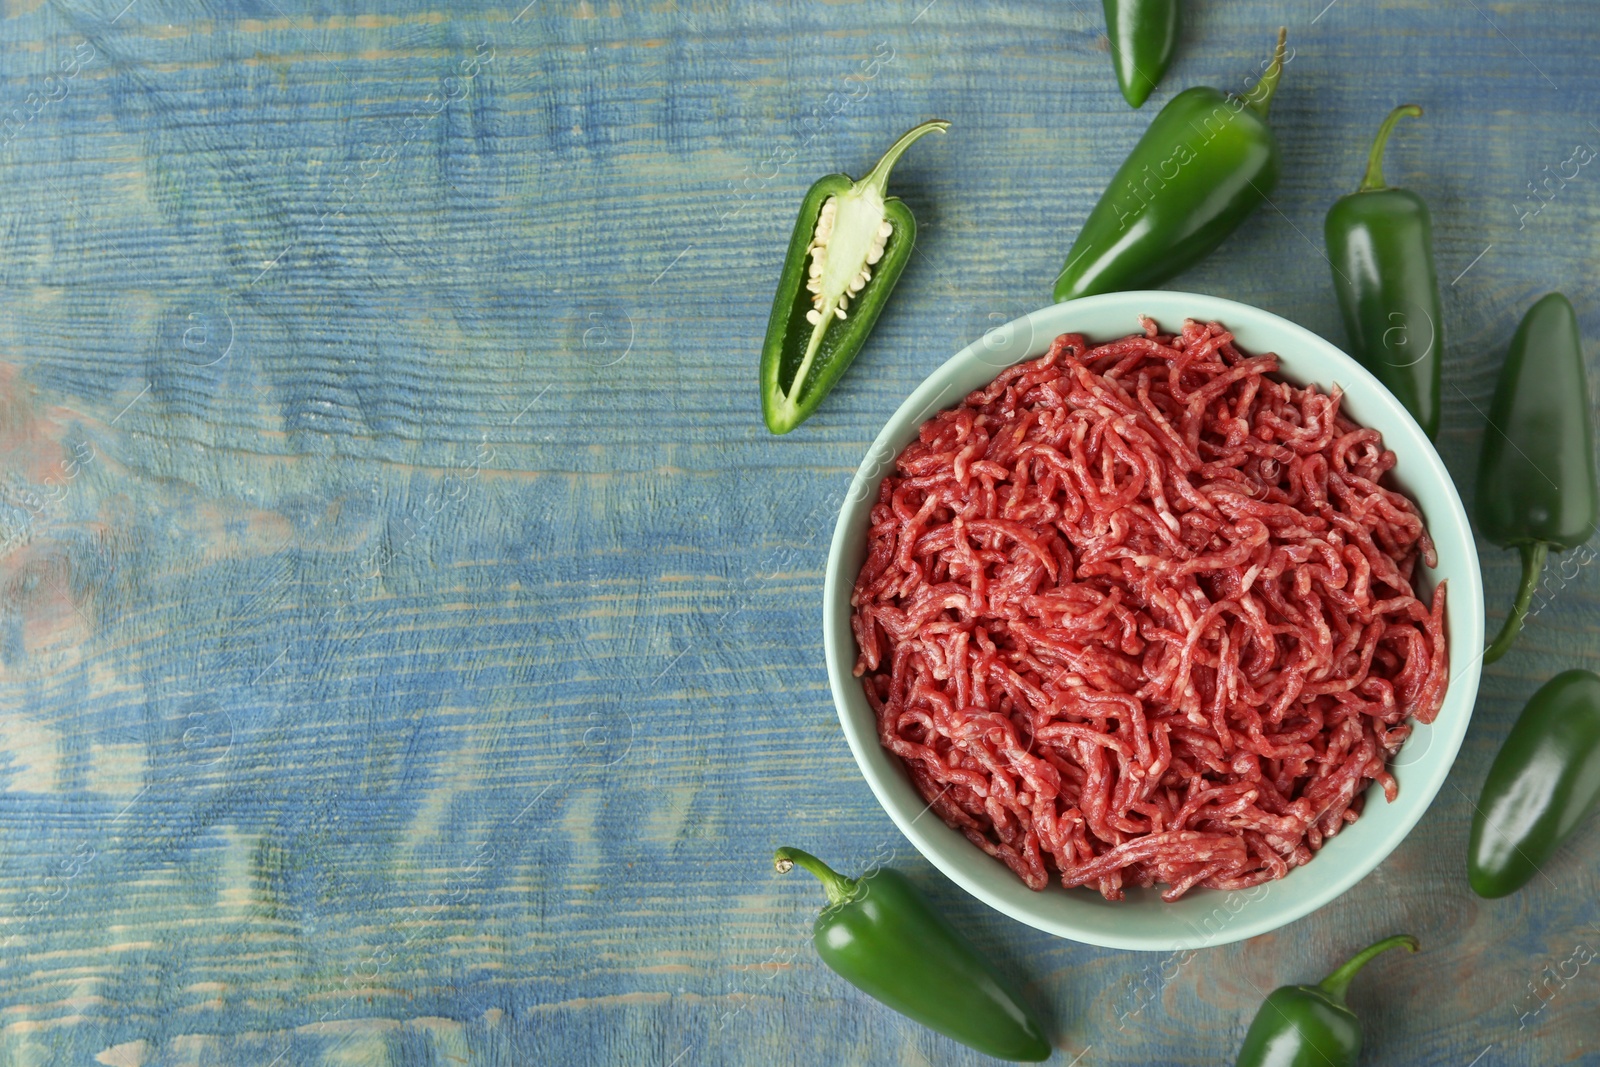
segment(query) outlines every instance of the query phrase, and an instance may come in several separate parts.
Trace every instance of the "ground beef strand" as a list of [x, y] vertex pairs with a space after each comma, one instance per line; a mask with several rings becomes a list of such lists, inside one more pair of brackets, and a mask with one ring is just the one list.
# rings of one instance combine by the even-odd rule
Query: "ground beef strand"
[[1442, 583], [1426, 605], [1412, 587], [1418, 565], [1434, 566], [1433, 548], [1413, 503], [1385, 482], [1395, 459], [1378, 434], [1340, 415], [1340, 396], [1279, 381], [1275, 355], [1245, 356], [1221, 325], [1187, 322], [1175, 337], [1144, 319], [1145, 333], [1098, 346], [1064, 334], [1044, 357], [1007, 369], [990, 385], [925, 423], [883, 483], [871, 514], [867, 556], [852, 594], [857, 666], [885, 747], [904, 761], [918, 790], [938, 815], [1038, 890], [1058, 879], [1120, 900], [1127, 885], [1161, 885], [1171, 901], [1197, 886], [1230, 891], [1284, 876], [1360, 813], [1364, 786], [1375, 778], [1391, 801], [1398, 788], [1386, 765], [1412, 729], [1437, 715], [1448, 679]]

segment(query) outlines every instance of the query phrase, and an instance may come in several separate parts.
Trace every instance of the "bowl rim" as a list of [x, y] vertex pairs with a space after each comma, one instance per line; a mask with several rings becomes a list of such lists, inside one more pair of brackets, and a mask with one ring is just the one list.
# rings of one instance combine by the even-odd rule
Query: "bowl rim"
[[[1224, 298], [1171, 290], [1140, 290], [1092, 296], [1042, 307], [972, 341], [928, 375], [897, 408], [869, 446], [843, 500], [829, 549], [823, 591], [823, 639], [829, 682], [840, 724], [859, 770], [891, 820], [929, 862], [968, 893], [1009, 917], [1063, 938], [1110, 948], [1162, 951], [1227, 944], [1278, 929], [1315, 911], [1347, 891], [1387, 858], [1428, 810], [1447, 777], [1468, 729], [1479, 683], [1484, 636], [1482, 580], [1470, 523], [1454, 483], [1433, 445], [1404, 408], [1372, 374], [1328, 340], [1275, 313]], [[962, 838], [937, 819], [918, 825], [929, 808], [912, 786], [898, 759], [881, 747], [870, 709], [864, 723], [844, 695], [850, 685], [865, 705], [853, 668], [857, 648], [849, 624], [848, 599], [856, 578], [854, 565], [844, 574], [855, 519], [868, 513], [882, 479], [925, 419], [963, 399], [970, 390], [952, 388], [954, 380], [979, 360], [997, 376], [1004, 368], [1042, 354], [1056, 335], [1075, 331], [1071, 318], [1122, 311], [1135, 326], [1139, 315], [1148, 315], [1167, 328], [1180, 318], [1223, 323], [1226, 328], [1274, 333], [1271, 346], [1247, 345], [1250, 351], [1306, 351], [1291, 363], [1324, 359], [1332, 364], [1316, 381], [1359, 395], [1363, 424], [1383, 423], [1385, 445], [1407, 459], [1409, 485], [1431, 482], [1443, 491], [1447, 514], [1429, 514], [1428, 531], [1437, 546], [1448, 536], [1460, 549], [1461, 574], [1451, 570], [1446, 638], [1451, 672], [1442, 713], [1428, 728], [1423, 777], [1408, 773], [1399, 799], [1380, 808], [1370, 796], [1358, 824], [1385, 813], [1380, 842], [1367, 853], [1317, 872], [1325, 877], [1320, 886], [1290, 896], [1289, 903], [1252, 914], [1247, 903], [1219, 929], [1193, 938], [1117, 928], [1115, 911], [1105, 925], [1062, 918], [1039, 906], [1059, 893], [1094, 893], [1087, 889], [1065, 890], [1056, 883], [1043, 892], [1028, 891], [1010, 870]], [[992, 865], [1015, 885], [1002, 892], [966, 869], [972, 854]], [[1027, 340], [995, 361], [997, 333], [1012, 341], [1025, 329]], [[1314, 868], [1317, 857], [1289, 875]], [[1381, 419], [1372, 419], [1373, 408], [1386, 409]]]

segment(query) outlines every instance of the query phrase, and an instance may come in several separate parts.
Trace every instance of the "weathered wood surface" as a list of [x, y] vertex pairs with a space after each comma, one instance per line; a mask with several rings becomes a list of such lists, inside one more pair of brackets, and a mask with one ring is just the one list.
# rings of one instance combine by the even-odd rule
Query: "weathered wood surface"
[[[851, 868], [881, 857], [904, 867], [1050, 1007], [1062, 1065], [1228, 1063], [1263, 990], [1319, 975], [1356, 945], [1400, 929], [1422, 937], [1424, 955], [1378, 962], [1354, 992], [1377, 1064], [1600, 1063], [1600, 965], [1575, 962], [1600, 943], [1600, 825], [1591, 824], [1536, 884], [1506, 902], [1477, 901], [1463, 880], [1469, 801], [1526, 694], [1560, 667], [1600, 664], [1600, 567], [1561, 581], [1513, 654], [1490, 670], [1452, 782], [1394, 858], [1330, 907], [1278, 933], [1173, 963], [1059, 941], [1002, 919], [943, 881], [901, 838], [864, 787], [835, 725], [818, 644], [821, 570], [836, 505], [867, 442], [924, 374], [985, 328], [1041, 304], [1074, 229], [1155, 108], [1186, 84], [1241, 85], [1285, 22], [1296, 52], [1273, 112], [1288, 164], [1272, 206], [1178, 286], [1257, 303], [1341, 341], [1319, 237], [1325, 206], [1356, 183], [1367, 138], [1389, 106], [1415, 99], [1429, 114], [1396, 132], [1388, 172], [1433, 204], [1450, 355], [1442, 451], [1467, 489], [1494, 372], [1519, 312], [1541, 291], [1563, 287], [1599, 339], [1600, 171], [1581, 166], [1534, 216], [1527, 188], [1600, 139], [1600, 29], [1587, 3], [1193, 2], [1183, 53], [1144, 114], [1121, 103], [1092, 0], [548, 1], [509, 5], [6, 0], [1, 24], [0, 251], [0, 523], [0, 1061], [17, 1064], [979, 1063], [979, 1058], [894, 1016], [831, 976], [806, 946], [817, 887], [769, 872], [775, 843], [806, 845]], [[895, 184], [922, 222], [919, 251], [864, 357], [817, 417], [790, 438], [770, 439], [756, 411], [755, 356], [793, 206], [816, 175], [864, 169], [897, 132], [937, 114], [955, 125], [905, 158]], [[1484, 546], [1489, 599], [1498, 617], [1515, 581], [1513, 557]]]

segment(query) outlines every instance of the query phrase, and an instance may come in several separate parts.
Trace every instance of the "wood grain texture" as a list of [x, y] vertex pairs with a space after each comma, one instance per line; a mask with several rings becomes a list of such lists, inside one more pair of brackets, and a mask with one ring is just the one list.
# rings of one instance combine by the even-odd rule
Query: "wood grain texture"
[[[1591, 824], [1527, 891], [1493, 904], [1471, 896], [1462, 871], [1471, 800], [1524, 698], [1558, 668], [1600, 665], [1600, 567], [1580, 568], [1555, 588], [1515, 652], [1489, 671], [1457, 770], [1423, 822], [1389, 861], [1329, 907], [1275, 934], [1179, 960], [1079, 946], [1017, 926], [966, 897], [914, 853], [870, 796], [837, 731], [817, 625], [827, 537], [854, 465], [897, 403], [937, 364], [983, 330], [1042, 304], [1072, 234], [1155, 108], [1187, 84], [1243, 85], [1285, 22], [1296, 51], [1273, 110], [1286, 170], [1271, 206], [1176, 286], [1256, 303], [1342, 342], [1320, 245], [1323, 211], [1356, 182], [1371, 130], [1402, 99], [1428, 110], [1394, 135], [1387, 172], [1432, 204], [1450, 355], [1441, 450], [1466, 496], [1495, 370], [1522, 308], [1550, 287], [1570, 293], [1589, 338], [1600, 337], [1600, 172], [1587, 166], [1531, 218], [1526, 186], [1600, 138], [1600, 30], [1587, 3], [1193, 2], [1180, 56], [1143, 114], [1125, 108], [1109, 68], [1098, 5], [1086, 0], [672, 0], [353, 6], [336, 0], [7, 0], [0, 14], [0, 169], [0, 541], [0, 1062], [28, 1065], [982, 1063], [981, 1057], [898, 1019], [823, 969], [807, 945], [816, 887], [770, 874], [770, 848], [792, 842], [850, 867], [899, 864], [1048, 1006], [1063, 1065], [1227, 1063], [1265, 989], [1320, 975], [1357, 945], [1401, 929], [1421, 936], [1424, 955], [1379, 961], [1354, 990], [1376, 1064], [1600, 1064], [1600, 964], [1572, 964], [1575, 946], [1600, 947], [1600, 825]], [[815, 419], [780, 441], [760, 425], [755, 358], [794, 204], [818, 174], [865, 169], [896, 133], [932, 115], [955, 126], [905, 157], [895, 181], [922, 226], [916, 255], [868, 350]], [[1516, 580], [1513, 556], [1482, 546], [1494, 622]]]

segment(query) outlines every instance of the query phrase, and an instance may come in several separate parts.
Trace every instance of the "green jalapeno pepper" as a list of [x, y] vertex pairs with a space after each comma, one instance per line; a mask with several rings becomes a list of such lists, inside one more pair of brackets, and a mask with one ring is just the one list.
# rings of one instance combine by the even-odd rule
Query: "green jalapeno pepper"
[[1481, 533], [1496, 546], [1518, 548], [1522, 558], [1522, 580], [1513, 608], [1482, 660], [1488, 664], [1500, 658], [1514, 643], [1538, 585], [1548, 551], [1573, 549], [1588, 540], [1600, 515], [1600, 488], [1597, 484], [1590, 400], [1580, 335], [1573, 306], [1561, 293], [1549, 293], [1532, 306], [1519, 325], [1502, 368], [1490, 408], [1477, 476], [1475, 511]]
[[785, 434], [809, 417], [855, 358], [909, 260], [916, 235], [915, 219], [902, 200], [884, 195], [891, 170], [906, 149], [927, 132], [948, 130], [949, 122], [935, 120], [921, 124], [900, 137], [864, 178], [857, 182], [842, 174], [826, 175], [813, 184], [802, 202], [769, 318], [760, 369], [763, 415], [770, 432]]
[[1280, 31], [1273, 59], [1255, 87], [1244, 97], [1225, 94], [1211, 87], [1193, 87], [1178, 94], [1160, 110], [1086, 220], [1053, 287], [1056, 301], [1161, 284], [1209, 254], [1271, 194], [1280, 173], [1280, 151], [1266, 115], [1284, 66], [1286, 31]]
[[1338, 200], [1325, 217], [1325, 237], [1336, 290], [1353, 355], [1403, 403], [1431, 439], [1437, 435], [1440, 413], [1441, 356], [1443, 351], [1441, 303], [1433, 257], [1430, 217], [1426, 203], [1412, 191], [1386, 186], [1382, 170], [1383, 152], [1392, 129], [1401, 116], [1421, 116], [1421, 107], [1404, 104], [1392, 110], [1381, 125], [1370, 149], [1366, 173], [1357, 191]]
[[877, 869], [857, 879], [846, 879], [808, 852], [782, 847], [775, 852], [774, 863], [780, 873], [799, 865], [821, 880], [830, 902], [814, 922], [813, 943], [824, 962], [844, 979], [901, 1014], [988, 1055], [1007, 1060], [1042, 1061], [1052, 1053], [1042, 1026], [1015, 988], [983, 959], [974, 945], [939, 913], [904, 875], [892, 869]]
[[1505, 896], [1524, 885], [1572, 834], [1600, 800], [1600, 675], [1576, 668], [1553, 677], [1532, 696], [1497, 755], [1483, 787], [1472, 824], [1468, 862], [1469, 878], [1474, 891], [1487, 899]]
[[1352, 979], [1373, 957], [1402, 944], [1414, 953], [1419, 947], [1417, 940], [1409, 935], [1397, 935], [1372, 944], [1314, 986], [1298, 985], [1279, 987], [1267, 997], [1248, 1031], [1235, 1067], [1356, 1067], [1362, 1044], [1361, 1024], [1345, 1003], [1345, 993]]
[[1102, 0], [1112, 61], [1123, 96], [1133, 108], [1140, 108], [1163, 76], [1175, 52], [1180, 30], [1180, 0]]

